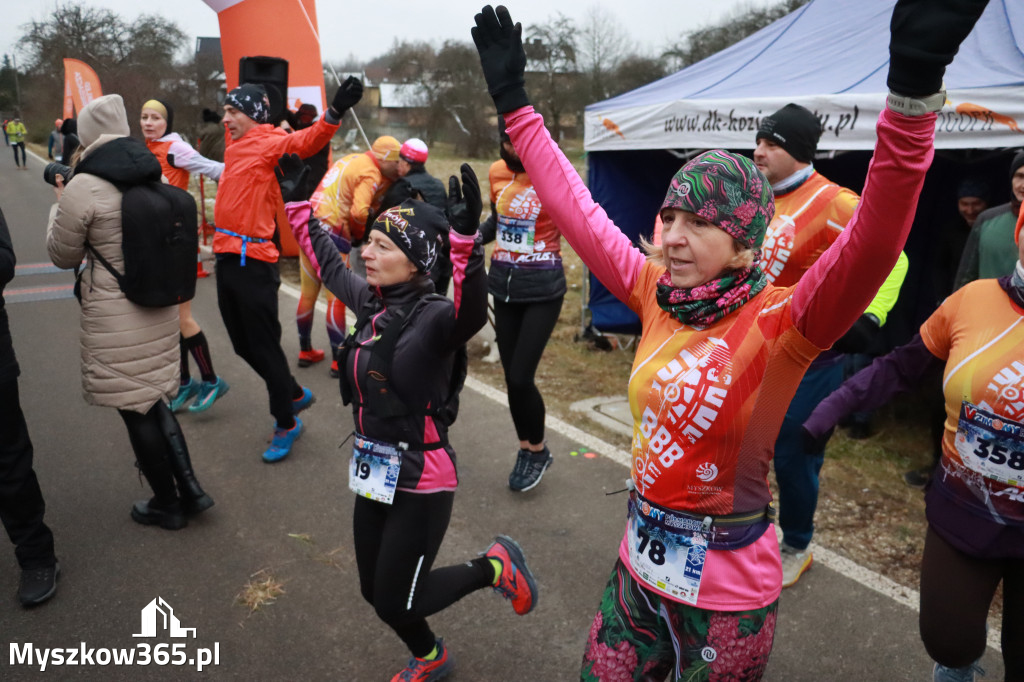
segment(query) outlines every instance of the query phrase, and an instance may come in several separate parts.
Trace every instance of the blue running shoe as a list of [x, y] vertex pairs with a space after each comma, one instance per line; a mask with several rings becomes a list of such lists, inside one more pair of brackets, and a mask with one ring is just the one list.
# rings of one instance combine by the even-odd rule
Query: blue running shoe
[[226, 394], [230, 389], [229, 384], [218, 376], [214, 382], [209, 382], [205, 381], [200, 384], [197, 400], [187, 409], [191, 412], [196, 413], [204, 411], [211, 407], [216, 400]]
[[179, 390], [177, 396], [170, 400], [169, 407], [172, 412], [176, 412], [180, 410], [200, 392], [200, 384], [194, 379], [190, 378], [188, 383], [179, 386]]
[[310, 389], [303, 387], [302, 390], [302, 396], [293, 400], [293, 412], [296, 414], [307, 408], [315, 402], [316, 398]]
[[300, 419], [295, 417], [295, 426], [289, 430], [275, 428], [271, 444], [262, 455], [264, 461], [270, 463], [279, 461], [287, 457], [290, 453], [291, 448], [293, 444], [300, 436], [303, 430], [303, 424]]

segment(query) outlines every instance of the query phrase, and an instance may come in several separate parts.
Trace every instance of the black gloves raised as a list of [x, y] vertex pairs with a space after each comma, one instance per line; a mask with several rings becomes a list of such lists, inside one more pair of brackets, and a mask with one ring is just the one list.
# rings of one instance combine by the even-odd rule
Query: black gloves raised
[[447, 213], [449, 222], [452, 228], [458, 233], [465, 236], [473, 236], [477, 231], [479, 224], [482, 207], [481, 194], [479, 182], [470, 164], [463, 163], [461, 167], [462, 185], [461, 190], [458, 178], [454, 175], [450, 177], [447, 201]]
[[340, 119], [346, 111], [356, 104], [361, 100], [363, 93], [363, 85], [361, 81], [353, 76], [349, 76], [339, 87], [335, 94], [330, 107], [335, 118]]
[[963, 41], [971, 31], [989, 0], [898, 0], [893, 12], [890, 30], [890, 61], [887, 84], [891, 91], [900, 95], [919, 98], [941, 91], [945, 69], [952, 61]]
[[522, 42], [522, 27], [520, 23], [513, 24], [508, 10], [503, 6], [498, 6], [496, 10], [487, 4], [475, 18], [476, 26], [470, 31], [478, 51], [488, 90], [494, 101], [498, 114], [504, 114], [529, 104], [524, 85], [525, 77], [526, 57]]
[[297, 154], [285, 154], [279, 160], [275, 172], [284, 202], [304, 201], [306, 197], [304, 190], [306, 178], [310, 169]]

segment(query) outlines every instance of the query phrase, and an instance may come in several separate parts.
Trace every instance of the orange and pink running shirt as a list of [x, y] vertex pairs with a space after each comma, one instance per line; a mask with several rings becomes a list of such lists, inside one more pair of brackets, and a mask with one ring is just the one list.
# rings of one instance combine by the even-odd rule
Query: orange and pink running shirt
[[1019, 525], [1024, 519], [1024, 396], [1024, 310], [1010, 300], [994, 278], [971, 282], [951, 295], [921, 327], [922, 340], [933, 355], [946, 361], [943, 379], [946, 415], [944, 428], [941, 484], [945, 491], [979, 515]]
[[848, 189], [839, 187], [814, 170], [809, 178], [792, 191], [775, 197], [776, 213], [767, 230], [762, 248], [762, 267], [769, 281], [777, 286], [787, 287], [796, 284], [800, 278], [836, 239], [849, 222], [859, 201], [857, 194]]
[[[878, 143], [860, 207], [847, 228], [792, 288], [768, 287], [740, 308], [707, 329], [698, 329], [678, 322], [656, 304], [656, 282], [665, 269], [650, 262], [608, 218], [544, 128], [543, 120], [530, 106], [505, 114], [508, 132], [544, 206], [569, 243], [612, 294], [629, 305], [640, 316], [643, 330], [628, 387], [633, 420], [632, 473], [637, 490], [650, 502], [675, 510], [714, 515], [758, 511], [771, 499], [767, 478], [775, 440], [786, 410], [809, 362], [838, 339], [867, 307], [896, 262], [911, 225], [924, 175], [931, 161], [935, 115], [910, 118], [884, 110], [878, 122]], [[759, 540], [739, 550], [707, 550], [697, 607], [730, 611], [760, 608], [776, 600], [781, 590], [781, 563], [773, 526]], [[675, 597], [641, 578], [631, 565], [625, 537], [619, 555], [636, 579], [668, 599]]]
[[498, 160], [489, 167], [490, 198], [495, 207], [498, 223], [496, 231], [496, 246], [492, 255], [492, 262], [504, 263], [522, 267], [561, 267], [560, 249], [561, 245], [560, 233], [548, 213], [544, 210], [528, 175], [512, 171], [503, 160]]

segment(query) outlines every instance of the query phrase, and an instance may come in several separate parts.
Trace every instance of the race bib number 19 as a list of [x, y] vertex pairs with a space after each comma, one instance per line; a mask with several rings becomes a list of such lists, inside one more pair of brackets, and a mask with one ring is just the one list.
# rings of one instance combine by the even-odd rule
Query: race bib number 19
[[349, 488], [358, 495], [386, 504], [392, 504], [397, 484], [402, 458], [401, 451], [389, 444], [356, 436], [350, 463]]

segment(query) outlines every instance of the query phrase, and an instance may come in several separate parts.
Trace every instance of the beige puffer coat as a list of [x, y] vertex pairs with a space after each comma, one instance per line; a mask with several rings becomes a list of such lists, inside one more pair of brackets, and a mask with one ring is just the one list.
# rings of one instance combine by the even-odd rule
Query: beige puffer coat
[[[60, 268], [72, 268], [87, 258], [81, 284], [82, 293], [80, 342], [83, 394], [88, 403], [145, 413], [158, 401], [175, 395], [179, 381], [179, 322], [177, 306], [158, 308], [141, 307], [127, 300], [114, 278], [84, 247], [86, 239], [119, 273], [124, 271], [121, 243], [121, 192], [108, 180], [129, 184], [152, 179], [154, 163], [157, 182], [160, 177], [160, 164], [142, 143], [122, 135], [101, 134], [94, 140], [81, 139], [86, 148], [75, 173], [51, 211], [47, 237], [47, 247], [52, 262]], [[87, 106], [80, 117], [80, 129], [98, 127], [84, 125], [89, 110]], [[98, 132], [121, 129], [119, 125], [104, 127], [101, 119]]]

